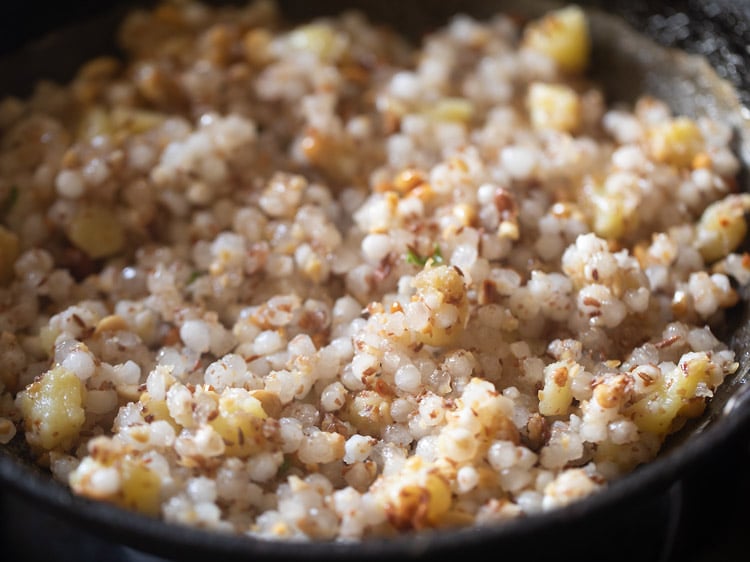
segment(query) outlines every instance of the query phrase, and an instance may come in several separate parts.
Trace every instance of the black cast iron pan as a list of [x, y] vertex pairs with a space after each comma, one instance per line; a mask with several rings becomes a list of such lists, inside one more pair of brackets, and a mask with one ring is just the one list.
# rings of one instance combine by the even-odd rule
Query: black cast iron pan
[[[656, 509], [658, 499], [673, 490], [676, 483], [693, 474], [709, 474], [717, 459], [731, 463], [736, 449], [747, 446], [750, 423], [750, 307], [742, 304], [730, 317], [724, 338], [735, 349], [741, 368], [721, 388], [704, 415], [671, 438], [659, 458], [609, 485], [604, 491], [565, 508], [494, 527], [443, 531], [354, 544], [334, 543], [280, 543], [218, 534], [169, 524], [76, 496], [29, 461], [21, 438], [0, 450], [0, 480], [4, 486], [110, 540], [175, 560], [329, 560], [420, 559], [470, 556], [475, 559], [640, 560], [650, 530], [639, 524], [645, 510]], [[735, 130], [735, 147], [743, 163], [742, 188], [749, 189], [747, 170], [750, 165], [750, 114], [744, 106], [750, 102], [750, 54], [745, 48], [750, 42], [750, 2], [684, 0], [679, 2], [613, 1], [579, 2], [590, 7], [594, 48], [592, 74], [612, 100], [628, 101], [645, 92], [666, 100], [675, 111], [694, 116], [706, 114], [732, 124]], [[136, 3], [77, 1], [36, 12], [32, 2], [28, 10], [9, 10], [21, 17], [15, 22], [3, 19], [5, 56], [0, 60], [0, 94], [23, 94], [39, 76], [64, 81], [90, 56], [114, 51], [113, 32], [122, 14]], [[353, 7], [363, 10], [372, 20], [389, 24], [414, 39], [446, 22], [449, 16], [461, 11], [483, 18], [503, 9], [528, 17], [556, 5], [552, 2], [483, 0], [433, 2], [365, 1], [360, 2], [281, 0], [282, 13], [294, 21]], [[637, 30], [663, 44], [706, 56], [704, 60], [658, 46], [633, 30]]]

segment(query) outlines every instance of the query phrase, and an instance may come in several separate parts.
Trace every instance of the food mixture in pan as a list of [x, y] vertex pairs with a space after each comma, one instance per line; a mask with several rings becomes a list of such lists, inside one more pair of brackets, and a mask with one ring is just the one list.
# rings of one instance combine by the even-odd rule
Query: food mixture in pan
[[500, 15], [481, 22], [460, 14], [415, 46], [357, 12], [286, 26], [272, 3], [262, 1], [243, 7], [212, 8], [196, 3], [170, 3], [129, 15], [120, 32], [125, 57], [91, 59], [66, 86], [41, 81], [27, 99], [6, 98], [0, 106], [0, 442], [25, 438], [35, 458], [76, 493], [181, 524], [278, 539], [349, 540], [436, 528], [489, 524], [551, 510], [585, 497], [655, 456], [668, 435], [702, 412], [717, 386], [739, 367], [733, 354], [715, 335], [727, 309], [738, 303], [738, 287], [750, 281], [750, 255], [742, 253], [750, 195], [739, 193], [728, 125], [672, 114], [664, 102], [644, 96], [631, 106], [611, 105], [585, 76], [591, 48], [586, 14], [573, 5], [528, 22]]

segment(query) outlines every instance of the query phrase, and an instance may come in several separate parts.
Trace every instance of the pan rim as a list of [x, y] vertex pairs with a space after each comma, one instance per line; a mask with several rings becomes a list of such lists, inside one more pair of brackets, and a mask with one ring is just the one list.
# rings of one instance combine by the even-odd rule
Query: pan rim
[[634, 502], [651, 494], [665, 491], [683, 476], [700, 467], [711, 450], [731, 445], [735, 437], [750, 426], [750, 404], [746, 401], [727, 415], [723, 416], [687, 442], [614, 481], [598, 492], [569, 505], [523, 518], [490, 525], [449, 530], [427, 531], [390, 538], [375, 538], [349, 542], [270, 540], [251, 536], [220, 533], [156, 519], [103, 502], [76, 495], [60, 482], [32, 471], [4, 448], [0, 448], [0, 480], [16, 492], [57, 512], [70, 516], [79, 524], [87, 524], [110, 535], [117, 535], [122, 544], [158, 554], [210, 553], [228, 556], [259, 556], [282, 559], [343, 559], [355, 554], [361, 559], [394, 555], [418, 556], [464, 545], [470, 537], [473, 547], [504, 540], [522, 540], [550, 528], [580, 522], [624, 502]]
[[160, 541], [158, 552], [211, 552], [217, 555], [240, 556], [252, 555], [282, 559], [343, 559], [355, 554], [362, 559], [403, 554], [421, 555], [464, 544], [469, 537], [475, 546], [505, 539], [522, 539], [555, 525], [586, 519], [623, 501], [635, 501], [653, 492], [666, 491], [672, 482], [706, 462], [706, 456], [712, 449], [729, 445], [736, 436], [750, 425], [750, 405], [746, 401], [731, 413], [718, 419], [680, 446], [640, 467], [635, 471], [609, 483], [606, 488], [582, 500], [563, 507], [524, 518], [488, 526], [435, 532], [424, 532], [385, 539], [375, 538], [349, 542], [311, 541], [278, 541], [199, 529], [148, 517], [110, 504], [75, 495], [68, 487], [52, 478], [32, 471], [4, 447], [0, 447], [0, 481], [22, 495], [92, 527], [120, 534], [123, 542], [136, 547], [149, 543], [148, 552], [154, 551], [153, 544]]

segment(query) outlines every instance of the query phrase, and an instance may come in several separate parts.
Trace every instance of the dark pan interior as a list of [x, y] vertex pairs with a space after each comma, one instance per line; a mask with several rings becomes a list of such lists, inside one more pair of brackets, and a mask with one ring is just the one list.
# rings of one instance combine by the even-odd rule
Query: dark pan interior
[[[703, 417], [690, 424], [668, 441], [663, 454], [654, 462], [611, 484], [608, 489], [589, 499], [560, 510], [494, 528], [408, 536], [388, 541], [374, 540], [361, 545], [333, 544], [280, 544], [221, 535], [170, 525], [75, 496], [30, 462], [21, 438], [0, 451], [0, 480], [29, 497], [78, 520], [105, 535], [145, 550], [182, 559], [205, 559], [207, 552], [225, 559], [373, 559], [385, 556], [413, 559], [443, 553], [476, 554], [493, 545], [531, 553], [536, 548], [548, 547], [547, 540], [557, 540], [562, 550], [575, 548], [569, 537], [591, 525], [591, 521], [616, 509], [645, 508], [652, 494], [665, 489], [682, 474], [698, 468], [750, 426], [750, 404], [745, 391], [750, 369], [750, 324], [747, 306], [734, 311], [724, 336], [737, 353], [741, 369], [722, 386]], [[750, 43], [750, 2], [633, 2], [579, 2], [591, 6], [592, 31], [595, 47], [591, 73], [612, 100], [630, 101], [645, 91], [666, 100], [675, 111], [693, 116], [707, 115], [732, 124], [736, 133], [736, 149], [743, 163], [742, 187], [748, 189], [747, 170], [750, 159], [750, 113], [742, 106], [750, 97], [750, 85], [746, 65], [750, 57], [744, 46]], [[25, 94], [33, 80], [41, 76], [64, 82], [81, 62], [101, 52], [117, 52], [112, 40], [114, 28], [126, 9], [145, 2], [101, 2], [89, 7], [89, 21], [75, 22], [84, 12], [50, 13], [26, 34], [45, 38], [0, 59], [0, 71], [5, 78], [0, 93]], [[426, 2], [364, 0], [360, 2], [288, 0], [279, 2], [283, 12], [294, 21], [325, 14], [333, 14], [354, 6], [364, 11], [372, 20], [389, 24], [416, 41], [424, 34], [446, 22], [451, 15], [462, 11], [483, 19], [502, 9], [528, 18], [558, 4], [554, 2], [485, 0]], [[633, 30], [644, 31], [663, 44], [677, 46], [707, 57], [699, 58], [663, 48]], [[614, 12], [635, 27], [629, 25], [605, 12]], [[65, 25], [50, 35], [45, 34], [60, 23]]]

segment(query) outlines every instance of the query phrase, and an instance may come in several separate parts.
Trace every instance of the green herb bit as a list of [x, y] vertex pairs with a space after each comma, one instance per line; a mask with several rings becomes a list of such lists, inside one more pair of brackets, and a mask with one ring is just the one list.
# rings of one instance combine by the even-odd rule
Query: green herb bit
[[10, 188], [8, 195], [0, 208], [4, 214], [5, 213], [10, 212], [17, 202], [19, 197], [19, 191], [18, 186], [14, 185]]
[[435, 244], [432, 256], [430, 258], [434, 264], [443, 264], [444, 260], [442, 255], [441, 250], [438, 244]]
[[426, 256], [421, 256], [412, 245], [408, 245], [406, 259], [407, 263], [423, 267], [429, 262], [434, 265], [438, 265], [444, 263], [444, 259], [439, 245], [435, 243], [432, 255]]
[[207, 271], [196, 270], [191, 273], [191, 274], [189, 278], [188, 277], [187, 285], [191, 285], [194, 282], [199, 278], [205, 275], [206, 275]]
[[287, 473], [291, 467], [292, 464], [289, 455], [285, 455], [281, 465], [280, 466], [278, 470], [278, 475], [283, 475]]

